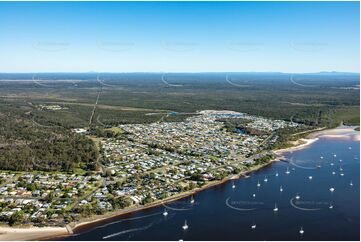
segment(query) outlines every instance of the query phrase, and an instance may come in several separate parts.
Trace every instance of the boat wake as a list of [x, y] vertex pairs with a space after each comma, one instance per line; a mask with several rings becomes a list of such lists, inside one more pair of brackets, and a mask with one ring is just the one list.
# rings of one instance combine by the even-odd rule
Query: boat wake
[[[94, 227], [93, 229], [87, 231], [87, 233], [88, 233], [95, 230], [102, 228], [107, 227], [111, 225], [121, 223], [126, 221], [130, 221], [142, 219], [151, 217], [158, 216], [162, 214], [161, 212], [156, 212], [158, 213], [153, 213], [148, 215], [140, 216], [132, 218], [129, 218], [123, 219], [109, 223], [107, 223], [103, 225]], [[73, 235], [69, 237], [75, 237], [79, 235], [81, 234], [73, 234]]]
[[113, 223], [108, 223], [104, 225], [96, 227], [97, 228], [101, 228], [106, 227], [110, 225], [120, 223], [122, 222], [135, 220], [147, 218], [157, 216], [162, 214], [161, 212], [157, 212], [157, 213], [150, 214], [148, 215], [140, 216], [132, 218], [122, 219], [117, 221], [111, 222]]
[[143, 231], [150, 228], [153, 224], [154, 223], [150, 223], [149, 225], [137, 228], [125, 230], [120, 232], [111, 234], [103, 237], [103, 240], [111, 238], [117, 236], [133, 232], [142, 231]]
[[289, 161], [289, 163], [298, 168], [311, 170], [316, 169], [318, 168], [316, 167], [309, 167], [303, 166], [296, 164], [293, 160], [293, 159], [292, 157]]

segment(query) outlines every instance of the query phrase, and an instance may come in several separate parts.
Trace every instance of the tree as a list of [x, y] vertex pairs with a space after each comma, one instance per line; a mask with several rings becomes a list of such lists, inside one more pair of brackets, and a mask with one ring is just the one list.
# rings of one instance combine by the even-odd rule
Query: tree
[[9, 219], [9, 225], [12, 226], [16, 224], [19, 224], [24, 222], [25, 220], [24, 212], [22, 211], [18, 211], [14, 213], [13, 213]]

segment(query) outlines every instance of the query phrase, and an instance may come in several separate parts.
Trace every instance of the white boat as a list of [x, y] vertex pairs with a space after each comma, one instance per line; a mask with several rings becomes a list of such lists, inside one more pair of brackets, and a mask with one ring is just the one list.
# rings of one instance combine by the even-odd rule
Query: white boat
[[188, 228], [187, 221], [185, 219], [185, 222], [183, 226], [182, 225], [183, 230], [187, 230]]
[[329, 208], [329, 209], [333, 209], [333, 207], [332, 203], [330, 203]]
[[332, 192], [336, 191], [335, 190], [335, 188], [331, 187], [329, 190]]
[[277, 171], [275, 175], [277, 178], [279, 175], [279, 173]]
[[350, 186], [353, 186], [352, 180], [350, 183]]
[[287, 166], [287, 169], [285, 173], [288, 174], [290, 174], [289, 168]]
[[340, 166], [339, 170], [342, 171], [343, 171], [343, 168]]
[[304, 234], [304, 231], [302, 226], [299, 232], [301, 235]]
[[344, 173], [340, 173], [340, 176], [344, 176]]
[[300, 200], [300, 197], [298, 193], [297, 193], [295, 198], [298, 200], [299, 198]]
[[284, 187], [280, 186], [280, 192], [283, 192], [283, 188]]
[[167, 216], [168, 215], [168, 211], [167, 213], [166, 208], [163, 213], [163, 216]]
[[192, 204], [194, 204], [195, 201], [192, 195], [190, 202]]
[[332, 166], [334, 166], [334, 163], [329, 164]]
[[335, 154], [332, 156], [337, 157], [337, 155]]
[[232, 183], [232, 187], [233, 189], [237, 187], [235, 185], [233, 181]]
[[254, 197], [256, 197], [256, 194], [251, 195]]
[[325, 157], [321, 156], [320, 155], [320, 159], [323, 159]]
[[268, 182], [268, 180], [266, 176], [265, 175], [264, 182]]
[[308, 179], [311, 180], [314, 178], [311, 176], [309, 176]]
[[278, 210], [277, 204], [275, 204], [275, 206], [273, 210], [275, 212], [279, 211]]
[[258, 180], [257, 187], [260, 187], [261, 185], [259, 182]]
[[341, 159], [339, 160], [340, 164], [343, 160]]
[[353, 149], [351, 148], [353, 147], [348, 147], [349, 150]]
[[256, 229], [256, 224], [252, 224], [251, 227], [251, 229]]
[[332, 174], [333, 175], [335, 175], [337, 173], [333, 171]]
[[315, 167], [320, 168], [321, 168], [321, 165], [318, 165]]

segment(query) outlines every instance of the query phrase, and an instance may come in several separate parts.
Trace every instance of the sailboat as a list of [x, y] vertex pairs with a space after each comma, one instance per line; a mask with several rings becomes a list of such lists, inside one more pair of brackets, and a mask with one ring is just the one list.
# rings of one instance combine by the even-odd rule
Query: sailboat
[[337, 155], [335, 154], [332, 156], [337, 157]]
[[340, 166], [339, 170], [342, 171], [343, 171], [343, 168]]
[[185, 222], [183, 226], [182, 225], [183, 230], [187, 230], [188, 228], [187, 221], [185, 219]]
[[353, 182], [351, 180], [350, 185], [351, 186], [353, 186]]
[[349, 150], [353, 149], [351, 148], [353, 147], [348, 147]]
[[321, 156], [320, 155], [320, 159], [323, 159], [325, 157]]
[[332, 187], [328, 190], [330, 190], [330, 192], [334, 192], [335, 190], [336, 189]]
[[192, 204], [194, 204], [195, 201], [192, 195], [190, 202]]
[[163, 216], [167, 216], [168, 215], [168, 211], [167, 213], [166, 208], [163, 213]]
[[280, 192], [283, 192], [283, 188], [284, 187], [280, 186]]
[[256, 194], [251, 195], [254, 197], [256, 197]]
[[275, 212], [279, 211], [278, 210], [277, 204], [275, 204], [275, 206], [273, 210]]
[[235, 185], [233, 181], [232, 183], [232, 187], [233, 189], [237, 187]]
[[260, 187], [261, 185], [259, 182], [258, 180], [257, 187]]
[[299, 232], [301, 235], [304, 234], [304, 231], [302, 226]]
[[279, 173], [277, 171], [275, 175], [277, 178], [279, 175]]
[[251, 225], [251, 229], [256, 229], [256, 224], [255, 223]]
[[335, 175], [337, 173], [334, 171], [333, 170], [332, 175]]
[[300, 197], [298, 193], [297, 193], [295, 198], [298, 200], [299, 198], [300, 200]]
[[344, 173], [340, 173], [340, 176], [344, 176]]
[[287, 166], [287, 169], [285, 173], [288, 174], [290, 174], [289, 168]]
[[264, 182], [267, 182], [268, 180], [266, 176], [265, 175]]
[[329, 208], [329, 209], [333, 209], [333, 207], [332, 203], [330, 203]]
[[333, 163], [329, 164], [332, 166], [335, 164]]
[[311, 180], [314, 178], [311, 176], [309, 176], [308, 179]]

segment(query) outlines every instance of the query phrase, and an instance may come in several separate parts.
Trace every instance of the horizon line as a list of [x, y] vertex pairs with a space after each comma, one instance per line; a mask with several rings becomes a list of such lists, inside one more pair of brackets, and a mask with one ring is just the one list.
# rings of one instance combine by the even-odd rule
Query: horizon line
[[209, 74], [226, 73], [240, 73], [238, 74], [247, 73], [252, 73], [254, 74], [259, 73], [263, 73], [286, 74], [343, 74], [341, 73], [348, 74], [360, 74], [360, 72], [348, 71], [329, 71], [307, 72], [293, 72], [271, 71], [188, 71], [190, 72], [184, 71], [131, 71], [127, 72], [127, 71], [123, 72], [117, 71], [99, 71], [101, 72], [93, 71], [68, 71], [70, 72], [64, 71], [43, 71], [39, 72], [34, 71], [30, 72], [0, 72], [0, 74], [146, 74], [144, 73], [151, 74], [206, 74], [211, 73]]

